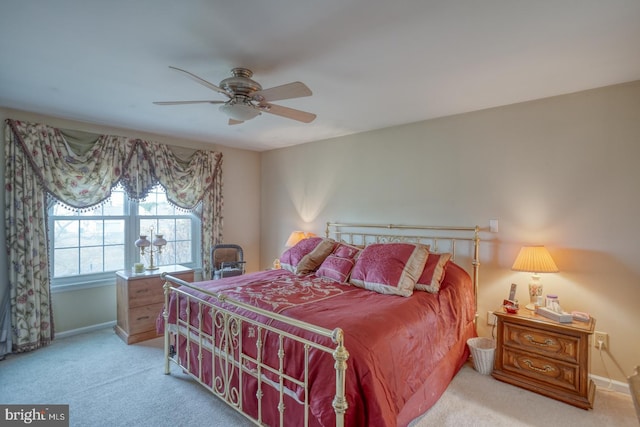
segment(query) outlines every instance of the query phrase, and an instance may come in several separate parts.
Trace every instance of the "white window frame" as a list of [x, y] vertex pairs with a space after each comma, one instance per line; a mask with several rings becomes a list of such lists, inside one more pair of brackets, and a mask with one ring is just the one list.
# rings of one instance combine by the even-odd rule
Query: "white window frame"
[[[56, 202], [53, 199], [48, 207], [49, 267], [52, 293], [111, 285], [115, 282], [115, 272], [131, 268], [135, 263], [140, 262], [140, 252], [133, 243], [139, 238], [140, 234], [148, 234], [148, 231], [140, 230], [140, 220], [182, 218], [187, 217], [191, 218], [191, 244], [192, 262], [183, 262], [179, 264], [196, 270], [202, 268], [200, 257], [201, 239], [201, 230], [199, 217], [193, 213], [186, 213], [182, 215], [138, 215], [138, 202], [130, 199], [125, 196], [124, 201], [124, 213], [120, 215], [107, 215], [101, 216], [91, 215], [83, 218], [81, 213], [77, 216], [55, 216], [51, 213]], [[85, 218], [98, 220], [110, 218], [124, 220], [124, 240], [125, 244], [124, 265], [115, 270], [89, 274], [82, 274], [55, 278], [53, 268], [55, 264], [54, 241], [54, 220], [76, 220]], [[158, 262], [154, 257], [154, 265]]]

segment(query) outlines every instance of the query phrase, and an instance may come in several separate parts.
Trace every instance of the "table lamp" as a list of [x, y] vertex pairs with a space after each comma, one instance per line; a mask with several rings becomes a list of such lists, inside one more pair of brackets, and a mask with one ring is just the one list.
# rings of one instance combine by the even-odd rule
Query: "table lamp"
[[[140, 249], [141, 258], [145, 255], [146, 249], [147, 247], [150, 257], [150, 265], [145, 269], [150, 270], [155, 270], [159, 268], [158, 266], [154, 265], [154, 252], [161, 254], [163, 248], [167, 243], [162, 234], [155, 234], [155, 237], [152, 242], [147, 239], [147, 235], [140, 235], [140, 238], [135, 241], [135, 246]], [[150, 236], [154, 236], [153, 231], [153, 227], [150, 227]]]
[[547, 249], [541, 245], [535, 246], [523, 246], [520, 251], [511, 269], [517, 271], [532, 272], [532, 277], [529, 286], [530, 303], [525, 306], [530, 310], [535, 310], [535, 304], [539, 302], [539, 298], [542, 297], [543, 287], [538, 273], [550, 273], [559, 271], [555, 263]]
[[285, 244], [285, 247], [288, 248], [295, 246], [297, 243], [304, 239], [317, 236], [313, 233], [309, 232], [297, 231], [293, 231], [288, 238]]

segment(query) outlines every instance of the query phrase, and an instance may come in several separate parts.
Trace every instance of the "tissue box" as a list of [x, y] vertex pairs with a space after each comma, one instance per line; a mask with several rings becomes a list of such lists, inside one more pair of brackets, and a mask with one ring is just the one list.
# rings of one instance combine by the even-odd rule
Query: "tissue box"
[[571, 314], [566, 312], [558, 313], [552, 310], [548, 309], [544, 307], [540, 307], [536, 309], [536, 314], [538, 314], [558, 322], [563, 323], [572, 323], [573, 319]]

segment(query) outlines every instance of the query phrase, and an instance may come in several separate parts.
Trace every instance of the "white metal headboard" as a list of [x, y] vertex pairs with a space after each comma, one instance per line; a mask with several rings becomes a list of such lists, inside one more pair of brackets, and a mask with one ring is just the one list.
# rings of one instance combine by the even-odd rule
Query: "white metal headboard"
[[325, 237], [351, 244], [365, 246], [372, 243], [397, 242], [404, 242], [428, 244], [432, 252], [448, 252], [452, 254], [451, 260], [455, 261], [457, 252], [457, 242], [468, 242], [472, 246], [469, 255], [471, 266], [470, 275], [473, 283], [475, 304], [475, 321], [478, 317], [477, 302], [480, 263], [479, 258], [480, 230], [479, 226], [468, 226], [464, 227], [446, 226], [376, 224], [341, 223], [326, 222]]

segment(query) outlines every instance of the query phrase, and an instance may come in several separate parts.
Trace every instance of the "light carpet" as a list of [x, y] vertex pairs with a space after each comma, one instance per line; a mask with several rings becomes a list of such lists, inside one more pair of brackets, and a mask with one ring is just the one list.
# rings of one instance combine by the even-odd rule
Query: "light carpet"
[[[174, 366], [171, 375], [163, 375], [163, 357], [161, 338], [127, 346], [109, 328], [56, 340], [48, 347], [34, 352], [9, 356], [0, 363], [0, 404], [70, 404], [70, 426], [185, 426], [206, 425], [215, 427], [252, 425], [249, 421], [222, 403]], [[412, 422], [410, 427], [445, 426], [510, 426], [586, 426], [639, 426], [630, 396], [598, 388], [594, 410], [586, 411], [495, 380], [491, 376], [479, 375], [470, 364], [466, 364], [454, 379], [440, 400], [426, 413]]]

